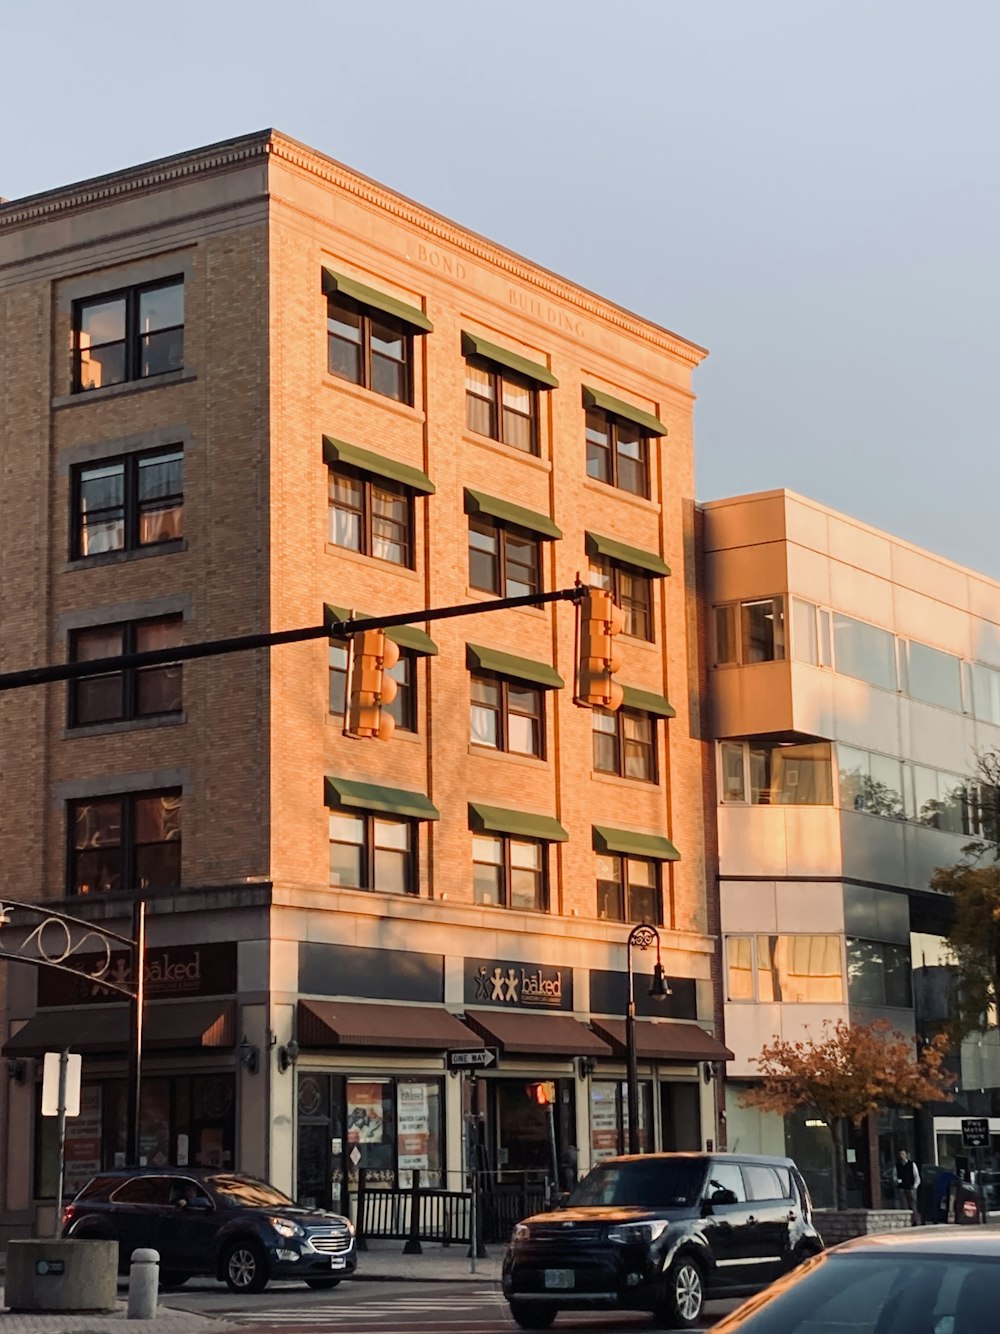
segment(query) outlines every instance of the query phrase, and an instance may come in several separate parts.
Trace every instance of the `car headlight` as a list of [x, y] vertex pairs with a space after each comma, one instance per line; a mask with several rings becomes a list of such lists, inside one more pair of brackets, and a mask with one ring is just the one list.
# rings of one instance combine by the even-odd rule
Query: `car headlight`
[[667, 1220], [654, 1220], [648, 1222], [616, 1225], [608, 1229], [608, 1239], [619, 1244], [648, 1244], [658, 1239], [669, 1226]]
[[271, 1217], [269, 1221], [276, 1232], [280, 1235], [287, 1238], [291, 1238], [304, 1235], [303, 1230], [298, 1224], [284, 1218], [278, 1217]]
[[516, 1243], [530, 1239], [531, 1234], [529, 1226], [524, 1223], [518, 1223], [515, 1227], [512, 1234], [512, 1242]]

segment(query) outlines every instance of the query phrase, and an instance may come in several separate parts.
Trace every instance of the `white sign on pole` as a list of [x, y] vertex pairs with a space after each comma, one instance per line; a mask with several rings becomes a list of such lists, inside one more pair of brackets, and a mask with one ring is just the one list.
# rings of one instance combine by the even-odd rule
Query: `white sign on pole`
[[[60, 1052], [46, 1052], [44, 1056], [42, 1099], [42, 1116], [57, 1116], [59, 1112]], [[80, 1114], [82, 1059], [81, 1054], [68, 1054], [67, 1059], [64, 1096], [65, 1116], [75, 1117]]]

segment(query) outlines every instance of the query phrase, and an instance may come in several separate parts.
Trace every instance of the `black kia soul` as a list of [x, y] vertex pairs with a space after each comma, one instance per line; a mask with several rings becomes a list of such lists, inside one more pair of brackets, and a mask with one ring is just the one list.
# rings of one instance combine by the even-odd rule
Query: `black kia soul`
[[516, 1226], [503, 1264], [503, 1290], [515, 1322], [524, 1330], [550, 1327], [559, 1310], [616, 1309], [652, 1311], [667, 1329], [695, 1325], [706, 1298], [753, 1294], [824, 1247], [813, 1224], [811, 1202], [805, 1184], [791, 1159], [742, 1155], [652, 1154], [604, 1160], [587, 1175], [558, 1211], [534, 1215]]

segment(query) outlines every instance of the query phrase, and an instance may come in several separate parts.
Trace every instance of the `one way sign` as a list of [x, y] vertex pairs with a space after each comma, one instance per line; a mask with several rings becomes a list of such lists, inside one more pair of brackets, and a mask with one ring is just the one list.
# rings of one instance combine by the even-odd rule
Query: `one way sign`
[[499, 1056], [499, 1051], [497, 1047], [485, 1047], [480, 1049], [462, 1050], [450, 1050], [447, 1054], [447, 1067], [451, 1071], [484, 1069], [497, 1064]]

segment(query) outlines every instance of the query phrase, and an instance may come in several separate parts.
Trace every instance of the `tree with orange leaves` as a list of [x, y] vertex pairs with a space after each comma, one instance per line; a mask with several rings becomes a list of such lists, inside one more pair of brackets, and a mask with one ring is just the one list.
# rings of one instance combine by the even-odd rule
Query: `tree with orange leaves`
[[794, 1042], [778, 1039], [767, 1045], [753, 1061], [760, 1073], [759, 1084], [744, 1091], [742, 1104], [784, 1114], [800, 1108], [815, 1110], [829, 1126], [834, 1152], [834, 1207], [846, 1207], [845, 1130], [848, 1120], [858, 1127], [869, 1113], [890, 1104], [918, 1107], [930, 1101], [950, 1101], [951, 1076], [943, 1064], [948, 1047], [948, 1038], [938, 1035], [915, 1057], [913, 1039], [891, 1028], [884, 1019], [865, 1024], [850, 1024], [843, 1019], [823, 1022], [823, 1037]]

